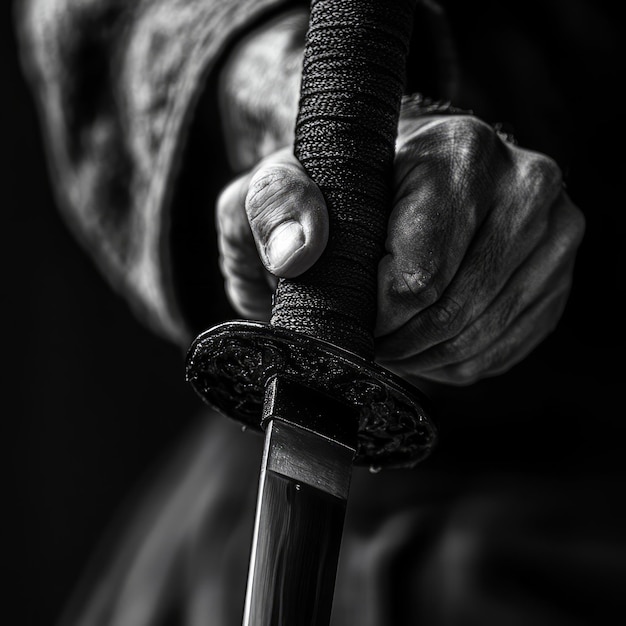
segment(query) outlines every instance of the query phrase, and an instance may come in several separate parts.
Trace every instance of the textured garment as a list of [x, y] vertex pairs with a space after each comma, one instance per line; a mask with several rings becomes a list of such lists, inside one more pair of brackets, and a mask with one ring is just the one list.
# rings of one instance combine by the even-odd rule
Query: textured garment
[[74, 231], [116, 289], [129, 300], [141, 319], [171, 340], [181, 343], [190, 340], [173, 279], [170, 211], [174, 186], [188, 135], [190, 123], [207, 76], [228, 44], [254, 21], [280, 4], [279, 0], [208, 1], [198, 0], [145, 0], [137, 3], [120, 0], [31, 0], [17, 3], [26, 67], [40, 111], [58, 202]]

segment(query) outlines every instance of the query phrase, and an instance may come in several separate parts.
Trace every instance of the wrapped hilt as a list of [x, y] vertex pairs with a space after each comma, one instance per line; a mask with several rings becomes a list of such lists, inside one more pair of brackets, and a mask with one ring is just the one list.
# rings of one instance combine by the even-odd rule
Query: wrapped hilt
[[377, 267], [383, 252], [391, 201], [391, 179], [401, 98], [403, 91], [415, 0], [313, 0], [304, 58], [299, 112], [296, 127], [295, 155], [324, 195], [330, 217], [329, 242], [322, 256], [313, 267], [297, 279], [280, 279], [274, 298], [271, 324], [237, 321], [224, 323], [202, 333], [188, 350], [187, 379], [207, 404], [255, 429], [263, 429], [269, 419], [263, 405], [276, 380], [283, 379], [304, 386], [332, 399], [328, 407], [344, 404], [347, 410], [340, 415], [333, 409], [323, 416], [325, 435], [339, 438], [347, 431], [358, 433], [355, 463], [379, 467], [411, 467], [429, 454], [437, 439], [427, 400], [418, 390], [374, 363], [373, 334], [377, 304]]
[[325, 340], [368, 358], [373, 358], [373, 332], [376, 310], [377, 267], [382, 254], [391, 203], [391, 177], [400, 104], [405, 81], [405, 67], [410, 41], [415, 0], [313, 0], [304, 58], [299, 111], [295, 131], [295, 155], [324, 195], [330, 215], [329, 242], [323, 255], [313, 268], [297, 279], [280, 279], [275, 296], [271, 324]]

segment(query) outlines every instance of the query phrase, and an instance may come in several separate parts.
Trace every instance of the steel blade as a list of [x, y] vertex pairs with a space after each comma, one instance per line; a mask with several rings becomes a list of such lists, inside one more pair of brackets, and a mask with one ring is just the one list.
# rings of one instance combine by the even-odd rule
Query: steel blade
[[[262, 463], [243, 624], [249, 626], [327, 626], [330, 618], [336, 573], [355, 448], [302, 425], [275, 416], [266, 426], [265, 445]], [[277, 414], [285, 403], [273, 395], [272, 411]], [[312, 404], [309, 397], [308, 401], [297, 394], [309, 411]], [[325, 410], [338, 407], [324, 398]], [[289, 395], [293, 396], [294, 389], [290, 386]]]

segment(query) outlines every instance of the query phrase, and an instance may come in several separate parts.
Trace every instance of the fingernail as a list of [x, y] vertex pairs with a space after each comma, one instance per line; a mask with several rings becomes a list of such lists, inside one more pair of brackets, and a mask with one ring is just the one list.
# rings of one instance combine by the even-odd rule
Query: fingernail
[[265, 248], [265, 253], [270, 271], [279, 270], [290, 261], [293, 257], [305, 244], [305, 238], [301, 223], [291, 220], [282, 223], [274, 229]]

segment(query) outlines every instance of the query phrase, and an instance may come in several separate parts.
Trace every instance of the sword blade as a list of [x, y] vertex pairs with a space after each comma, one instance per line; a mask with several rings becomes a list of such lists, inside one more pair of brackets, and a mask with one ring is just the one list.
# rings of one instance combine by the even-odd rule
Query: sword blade
[[[243, 624], [249, 626], [327, 626], [330, 620], [336, 573], [355, 448], [302, 425], [275, 416], [266, 427], [265, 446], [262, 463]], [[274, 413], [282, 403], [280, 399], [273, 403]], [[307, 409], [311, 409], [311, 402], [306, 402]]]

